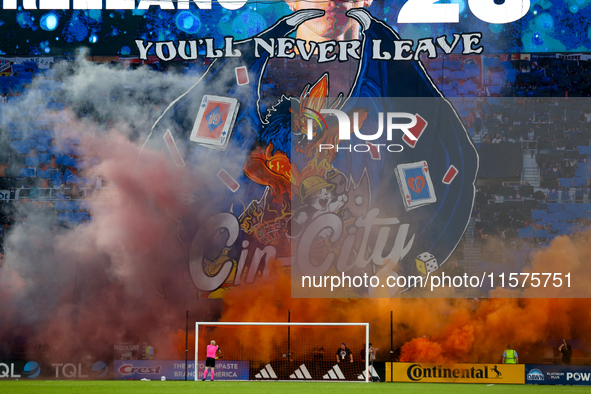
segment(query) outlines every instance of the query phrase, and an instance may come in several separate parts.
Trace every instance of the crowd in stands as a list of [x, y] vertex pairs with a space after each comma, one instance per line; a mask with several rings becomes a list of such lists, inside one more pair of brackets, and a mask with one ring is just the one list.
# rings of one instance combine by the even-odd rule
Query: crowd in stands
[[587, 145], [591, 137], [591, 128], [585, 113], [590, 107], [584, 105], [587, 99], [531, 99], [524, 102], [517, 102], [505, 106], [502, 99], [499, 105], [484, 106], [480, 134], [482, 144], [494, 143], [520, 144], [525, 158], [531, 157], [539, 175], [537, 186], [531, 186], [527, 180], [522, 179], [519, 185], [501, 179], [493, 186], [480, 187], [477, 193], [474, 216], [478, 222], [476, 228], [481, 238], [498, 237], [509, 242], [504, 246], [513, 248], [524, 243], [532, 245], [546, 244], [556, 236], [568, 234], [585, 229], [591, 217], [591, 206], [589, 202], [589, 178], [591, 174], [591, 164], [588, 159], [591, 154], [591, 146]]
[[[65, 121], [59, 116], [52, 116], [65, 109], [66, 103], [60, 100], [55, 93], [59, 89], [61, 77], [52, 69], [38, 69], [36, 62], [26, 62], [22, 64], [12, 64], [11, 76], [0, 76], [0, 90], [5, 104], [10, 102], [10, 106], [1, 106], [3, 120], [0, 124], [0, 211], [1, 238], [5, 239], [16, 222], [26, 222], [31, 215], [40, 215], [58, 225], [69, 226], [79, 224], [90, 220], [89, 205], [83, 199], [92, 194], [93, 190], [104, 186], [104, 180], [85, 176], [85, 169], [98, 161], [97, 157], [84, 157], [79, 150], [79, 141], [75, 138], [56, 138], [53, 130]], [[33, 94], [38, 93], [42, 100], [38, 102], [28, 100], [26, 109], [21, 108], [21, 100], [26, 92]], [[47, 115], [40, 119], [35, 116], [42, 112]], [[32, 88], [33, 77], [39, 82]], [[0, 252], [4, 252], [4, 245], [2, 241]]]
[[528, 181], [520, 168], [520, 179], [479, 179], [473, 216], [474, 224], [474, 241], [481, 246], [480, 260], [476, 262], [476, 272], [520, 272], [529, 261], [532, 249], [545, 246], [557, 236], [569, 235], [587, 230], [591, 222], [591, 211], [589, 181], [591, 174], [591, 108], [589, 98], [591, 91], [591, 62], [544, 58], [533, 61], [516, 60], [503, 62], [496, 58], [484, 57], [480, 65], [470, 61], [431, 61], [427, 65], [440, 88], [451, 100], [468, 127], [477, 148], [484, 144], [518, 144], [522, 149], [524, 161], [523, 166], [530, 165], [536, 176]]

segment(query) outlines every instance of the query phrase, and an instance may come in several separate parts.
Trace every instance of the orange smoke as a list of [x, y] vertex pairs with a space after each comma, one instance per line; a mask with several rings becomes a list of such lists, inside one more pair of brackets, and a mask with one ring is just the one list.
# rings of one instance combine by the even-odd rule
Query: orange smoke
[[[361, 299], [353, 301], [332, 299], [291, 299], [290, 274], [277, 270], [272, 277], [260, 280], [252, 285], [245, 285], [232, 289], [226, 297], [222, 321], [287, 321], [288, 310], [291, 310], [291, 321], [370, 322], [370, 341], [381, 350], [377, 354], [378, 359], [389, 362], [390, 338], [390, 312], [392, 312], [394, 349], [400, 347], [400, 361], [431, 362], [500, 362], [503, 351], [509, 343], [519, 352], [521, 362], [540, 362], [547, 356], [543, 348], [546, 341], [562, 339], [584, 339], [584, 333], [591, 328], [590, 300], [586, 298], [523, 298], [527, 297], [586, 296], [586, 284], [591, 282], [591, 271], [584, 269], [586, 262], [591, 261], [591, 233], [556, 238], [548, 248], [535, 254], [529, 272], [571, 272], [571, 288], [528, 288], [521, 294], [508, 290], [498, 289], [491, 292], [491, 296], [522, 298], [458, 299]], [[575, 357], [581, 354], [581, 349], [575, 349]]]
[[442, 356], [443, 350], [442, 346], [436, 342], [432, 342], [427, 338], [420, 337], [422, 338], [415, 338], [405, 344], [400, 357], [400, 361], [405, 362], [411, 361], [426, 360], [430, 362], [439, 363], [444, 361], [444, 357]]
[[179, 330], [174, 333], [169, 335], [166, 341], [162, 344], [161, 348], [168, 353], [164, 354], [158, 353], [159, 358], [163, 359], [180, 360], [185, 358], [185, 347], [187, 346], [188, 359], [190, 360], [194, 359], [195, 341], [195, 336], [194, 332], [189, 332], [188, 337], [185, 330]]

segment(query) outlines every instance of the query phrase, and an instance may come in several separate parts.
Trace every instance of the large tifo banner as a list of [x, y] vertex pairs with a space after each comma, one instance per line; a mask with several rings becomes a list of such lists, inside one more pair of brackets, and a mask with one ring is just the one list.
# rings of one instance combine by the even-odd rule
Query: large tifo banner
[[524, 364], [443, 364], [401, 363], [386, 363], [386, 381], [404, 382], [445, 383], [477, 383], [500, 384], [524, 384]]
[[[162, 222], [162, 239], [143, 250], [161, 270], [143, 269], [159, 295], [222, 299], [236, 286], [249, 285], [277, 274], [291, 277], [291, 297], [343, 298], [441, 297], [487, 296], [492, 289], [511, 289], [502, 296], [587, 298], [591, 292], [581, 274], [586, 263], [548, 267], [532, 263], [533, 251], [544, 247], [560, 236], [586, 232], [591, 214], [588, 188], [591, 176], [588, 98], [591, 82], [588, 71], [591, 3], [583, 1], [455, 1], [444, 3], [419, 0], [342, 2], [285, 0], [261, 3], [229, 0], [174, 1], [170, 0], [6, 0], [2, 5], [0, 60], [0, 99], [7, 101], [2, 117], [13, 120], [5, 127], [13, 158], [7, 172], [44, 187], [1, 188], [0, 201], [62, 199], [61, 184], [71, 194], [80, 187], [88, 198], [100, 181], [91, 177], [95, 164], [73, 144], [51, 146], [54, 122], [30, 122], [10, 103], [36, 96], [27, 108], [105, 122], [116, 130], [128, 128], [110, 120], [128, 118], [142, 147], [135, 164], [149, 159], [155, 150], [187, 181], [173, 191], [183, 205], [170, 216], [179, 219], [175, 226]], [[178, 83], [165, 90], [118, 82], [85, 98], [77, 96], [68, 77], [82, 60], [63, 68], [85, 46], [90, 61], [132, 71], [179, 73]], [[74, 201], [52, 206], [60, 221], [72, 226], [96, 217]], [[156, 104], [144, 118], [146, 107], [134, 108], [133, 117], [109, 112], [124, 107]], [[504, 243], [503, 251], [480, 246], [479, 240]], [[133, 177], [151, 176], [148, 167], [137, 164]], [[128, 94], [147, 98], [123, 103]], [[106, 66], [93, 66], [81, 72], [89, 74]], [[188, 278], [181, 290], [177, 284], [181, 274]]]
[[[116, 360], [114, 363], [114, 379], [124, 380], [133, 379], [144, 379], [159, 380], [164, 377], [168, 380], [185, 380], [185, 362], [180, 360]], [[214, 380], [249, 380], [249, 363], [246, 361], [216, 361]], [[192, 361], [187, 364], [187, 375], [188, 380], [195, 380], [195, 363]], [[202, 377], [205, 366], [205, 361], [200, 361], [198, 365], [199, 377]]]
[[543, 364], [539, 365], [535, 365], [525, 364], [525, 384], [531, 384], [554, 385], [591, 385], [591, 366], [559, 365], [547, 365]]
[[[35, 31], [35, 38], [22, 34], [5, 34], [5, 56], [0, 57], [4, 93], [13, 95], [29, 87], [38, 75], [55, 76], [57, 62], [84, 45], [94, 54], [111, 55], [111, 60], [145, 62], [162, 71], [176, 64], [187, 72], [187, 83], [164, 102], [143, 127], [140, 161], [160, 150], [177, 170], [200, 181], [184, 188], [178, 226], [165, 228], [160, 251], [152, 250], [159, 267], [182, 267], [153, 272], [161, 294], [172, 293], [177, 271], [187, 275], [200, 298], [223, 298], [233, 286], [251, 284], [276, 272], [291, 276], [292, 298], [388, 298], [404, 294], [417, 297], [440, 296], [439, 291], [456, 291], [453, 295], [486, 294], [493, 288], [509, 289], [511, 296], [589, 298], [591, 290], [572, 267], [526, 272], [526, 262], [535, 246], [543, 247], [557, 237], [585, 231], [590, 212], [588, 186], [591, 174], [589, 138], [580, 123], [591, 121], [584, 98], [591, 82], [583, 79], [588, 33], [576, 34], [577, 26], [591, 11], [588, 4], [518, 1], [427, 4], [413, 0], [394, 6], [385, 1], [363, 2], [331, 8], [320, 2], [291, 1], [251, 5], [241, 1], [193, 2], [114, 0], [84, 2], [28, 1], [21, 7], [13, 0], [3, 3], [5, 18], [0, 31]], [[22, 155], [39, 148], [42, 155], [27, 157], [17, 172], [22, 177], [42, 179], [55, 190], [61, 182], [82, 182], [90, 165], [77, 150], [45, 146], [21, 131], [18, 121], [10, 131], [11, 149]], [[463, 249], [478, 237], [502, 238], [507, 241], [504, 256], [488, 254], [479, 262]], [[57, 111], [65, 107], [87, 118], [87, 104], [55, 96], [46, 108]], [[87, 219], [83, 212], [61, 212], [61, 220], [74, 223]], [[34, 130], [33, 135], [47, 144], [50, 130]], [[39, 190], [20, 191], [19, 196], [39, 199]], [[59, 84], [45, 82], [42, 90], [59, 90]], [[122, 95], [107, 93], [101, 96], [117, 102]], [[125, 90], [136, 91], [142, 87], [128, 85]], [[147, 170], [136, 167], [135, 177]], [[46, 169], [54, 158], [56, 169]]]

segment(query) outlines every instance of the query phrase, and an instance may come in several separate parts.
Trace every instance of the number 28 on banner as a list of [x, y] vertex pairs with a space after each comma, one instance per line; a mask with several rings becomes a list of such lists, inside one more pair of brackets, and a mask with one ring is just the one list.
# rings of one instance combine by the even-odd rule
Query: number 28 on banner
[[[459, 17], [460, 11], [458, 3], [438, 4], [438, 0], [408, 0], [401, 9], [398, 18], [398, 23], [459, 23]], [[479, 19], [485, 22], [497, 24], [503, 24], [513, 22], [523, 17], [528, 13], [530, 6], [530, 0], [467, 0], [471, 12]]]

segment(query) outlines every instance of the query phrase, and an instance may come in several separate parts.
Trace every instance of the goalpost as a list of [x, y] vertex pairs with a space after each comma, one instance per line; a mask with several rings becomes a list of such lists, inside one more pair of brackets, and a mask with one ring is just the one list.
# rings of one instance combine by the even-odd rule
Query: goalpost
[[[370, 366], [369, 343], [369, 323], [246, 322], [196, 322], [195, 330], [195, 360], [194, 377], [196, 381], [203, 379], [207, 345], [214, 339], [221, 350], [221, 356], [216, 360], [215, 379], [220, 380], [346, 381], [369, 382], [376, 371]], [[206, 378], [211, 379], [211, 371]]]

